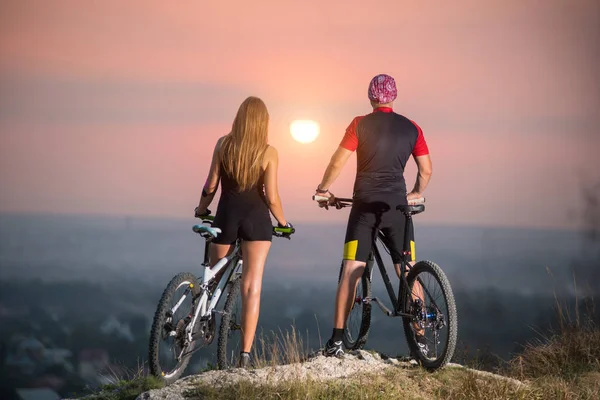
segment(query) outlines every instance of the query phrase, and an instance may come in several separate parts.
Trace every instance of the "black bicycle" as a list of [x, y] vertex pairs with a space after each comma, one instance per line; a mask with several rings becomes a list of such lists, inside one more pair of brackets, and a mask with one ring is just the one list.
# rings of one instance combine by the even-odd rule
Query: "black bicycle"
[[[411, 355], [423, 368], [433, 371], [443, 367], [451, 360], [455, 349], [457, 337], [457, 313], [453, 294], [449, 281], [439, 266], [431, 261], [418, 261], [411, 268], [409, 256], [415, 252], [411, 247], [408, 233], [412, 226], [412, 216], [424, 211], [424, 198], [418, 200], [412, 205], [401, 205], [396, 208], [402, 211], [406, 218], [404, 243], [399, 272], [399, 285], [397, 295], [392, 286], [379, 250], [378, 243], [389, 255], [389, 251], [384, 234], [378, 230], [362, 276], [357, 286], [355, 300], [346, 322], [343, 339], [344, 346], [348, 349], [355, 350], [363, 348], [367, 341], [371, 319], [371, 304], [375, 302], [388, 317], [402, 317], [404, 330]], [[392, 305], [391, 310], [380, 300], [372, 296], [371, 287], [374, 262], [376, 263], [380, 272]], [[331, 206], [339, 209], [352, 206], [352, 199], [335, 197], [331, 199], [319, 196], [313, 196], [313, 200], [319, 201], [319, 206], [327, 209]], [[341, 279], [343, 263], [338, 281]]]

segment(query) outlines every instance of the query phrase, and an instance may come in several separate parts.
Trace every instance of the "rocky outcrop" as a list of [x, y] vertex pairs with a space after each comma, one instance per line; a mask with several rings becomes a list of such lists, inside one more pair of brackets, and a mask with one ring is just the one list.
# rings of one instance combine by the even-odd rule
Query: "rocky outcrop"
[[360, 350], [345, 354], [344, 359], [316, 355], [305, 362], [285, 365], [272, 366], [259, 369], [246, 370], [242, 369], [218, 370], [208, 371], [201, 374], [184, 378], [165, 388], [148, 391], [138, 396], [137, 400], [182, 400], [187, 398], [185, 394], [193, 391], [194, 387], [201, 383], [215, 387], [231, 385], [243, 380], [261, 384], [273, 384], [285, 380], [300, 380], [309, 378], [315, 380], [346, 379], [358, 373], [375, 373], [390, 367], [397, 366], [412, 368], [417, 364], [413, 361], [403, 361], [396, 358], [389, 358], [376, 353]]

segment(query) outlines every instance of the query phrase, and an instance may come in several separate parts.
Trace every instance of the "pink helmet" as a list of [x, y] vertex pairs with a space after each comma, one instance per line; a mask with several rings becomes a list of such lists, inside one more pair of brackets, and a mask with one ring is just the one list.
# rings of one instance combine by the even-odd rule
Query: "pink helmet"
[[396, 86], [395, 81], [391, 76], [384, 74], [379, 74], [372, 79], [369, 85], [368, 94], [369, 99], [377, 103], [382, 104], [389, 103], [396, 99], [397, 95], [397, 90]]

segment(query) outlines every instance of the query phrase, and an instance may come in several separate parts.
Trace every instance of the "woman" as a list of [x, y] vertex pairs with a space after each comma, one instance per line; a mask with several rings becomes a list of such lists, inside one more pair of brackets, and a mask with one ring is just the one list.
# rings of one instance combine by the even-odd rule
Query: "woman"
[[269, 210], [278, 222], [279, 226], [290, 226], [284, 215], [277, 185], [278, 154], [275, 148], [267, 144], [269, 114], [263, 101], [256, 97], [248, 97], [240, 106], [233, 123], [231, 132], [218, 140], [214, 150], [210, 169], [196, 213], [197, 217], [205, 214], [221, 181], [221, 195], [213, 225], [220, 228], [222, 232], [211, 242], [210, 253], [211, 266], [231, 251], [236, 239], [242, 238], [242, 252], [244, 260], [241, 285], [242, 307], [242, 347], [240, 357], [240, 367], [249, 366], [249, 356], [255, 333], [259, 312], [263, 270], [272, 239], [272, 225]]

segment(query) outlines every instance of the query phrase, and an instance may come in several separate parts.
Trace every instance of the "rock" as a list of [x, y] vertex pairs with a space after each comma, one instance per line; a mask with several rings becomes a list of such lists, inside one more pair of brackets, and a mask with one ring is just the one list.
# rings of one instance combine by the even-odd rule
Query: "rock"
[[[347, 352], [342, 359], [331, 357], [326, 357], [319, 353], [302, 363], [274, 366], [251, 370], [246, 370], [237, 368], [228, 370], [214, 370], [205, 372], [201, 374], [184, 378], [165, 388], [147, 391], [138, 396], [136, 400], [175, 400], [190, 399], [197, 385], [202, 384], [217, 388], [245, 381], [257, 384], [275, 384], [283, 381], [312, 379], [310, 380], [324, 381], [336, 379], [346, 379], [360, 373], [377, 373], [389, 368], [402, 368], [411, 369], [417, 366], [416, 362], [407, 358], [398, 359], [362, 350]], [[508, 380], [512, 383], [521, 384], [521, 382], [508, 378], [483, 372], [481, 376], [492, 376]], [[450, 364], [447, 366], [465, 368], [457, 364]]]

